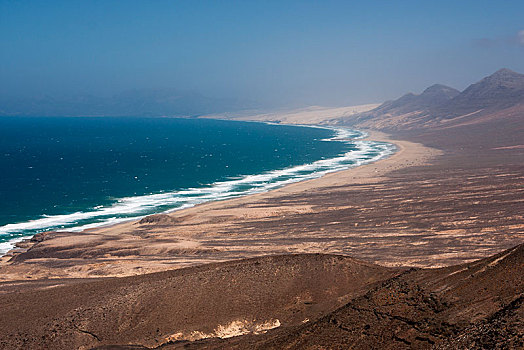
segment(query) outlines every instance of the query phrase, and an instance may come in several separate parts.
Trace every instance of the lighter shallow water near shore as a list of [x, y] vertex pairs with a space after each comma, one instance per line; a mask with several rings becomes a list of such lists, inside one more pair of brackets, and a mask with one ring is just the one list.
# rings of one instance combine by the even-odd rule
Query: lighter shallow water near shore
[[[269, 166], [247, 164], [244, 173], [241, 163], [237, 165], [238, 169], [232, 172], [210, 174], [195, 186], [182, 186], [175, 184], [174, 188], [148, 193], [134, 193], [128, 196], [107, 197], [105, 201], [97, 205], [85, 206], [80, 210], [43, 214], [31, 219], [17, 222], [8, 222], [0, 227], [0, 254], [5, 254], [17, 241], [43, 231], [54, 230], [81, 231], [88, 228], [114, 224], [156, 213], [184, 209], [204, 202], [222, 200], [271, 190], [291, 183], [320, 177], [328, 173], [342, 170], [372, 162], [391, 155], [395, 150], [395, 146], [389, 143], [359, 140], [367, 135], [359, 131], [342, 128], [301, 126], [267, 125], [269, 124], [213, 121], [198, 121], [200, 128], [215, 128], [213, 135], [217, 130], [225, 133], [226, 138], [241, 137], [238, 133], [253, 132], [250, 138], [241, 140], [239, 144], [256, 141], [259, 134], [265, 134], [257, 140], [264, 145], [263, 151], [279, 152], [278, 161], [267, 155], [262, 156], [267, 159]], [[267, 132], [281, 133], [281, 139], [266, 139]], [[183, 129], [189, 127], [194, 128], [191, 121], [182, 121], [183, 125], [175, 126]], [[202, 154], [209, 155], [218, 154], [211, 144], [209, 149]], [[209, 181], [210, 177], [215, 176], [215, 181]], [[201, 163], [198, 167], [205, 167], [205, 163]], [[236, 134], [230, 134], [233, 127]], [[286, 145], [283, 140], [292, 141]], [[291, 149], [291, 143], [296, 147]], [[250, 154], [248, 149], [244, 153]], [[224, 160], [217, 162], [222, 164]]]

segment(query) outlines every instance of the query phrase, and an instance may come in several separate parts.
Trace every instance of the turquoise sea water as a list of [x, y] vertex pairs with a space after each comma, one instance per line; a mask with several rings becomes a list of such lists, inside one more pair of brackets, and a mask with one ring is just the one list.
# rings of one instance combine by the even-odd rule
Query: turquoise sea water
[[326, 173], [343, 169], [379, 159], [392, 153], [394, 149], [390, 144], [357, 140], [363, 134], [355, 130], [278, 125], [201, 119], [155, 118], [96, 118], [0, 117], [0, 253], [5, 253], [16, 240], [47, 230], [77, 230], [114, 223], [155, 213], [185, 208], [210, 200], [220, 200], [268, 190], [293, 182], [318, 177]]

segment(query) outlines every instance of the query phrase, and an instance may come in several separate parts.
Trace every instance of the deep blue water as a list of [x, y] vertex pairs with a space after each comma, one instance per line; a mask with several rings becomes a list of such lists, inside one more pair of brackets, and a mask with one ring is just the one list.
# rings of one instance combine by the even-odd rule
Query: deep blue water
[[348, 141], [346, 137], [358, 137], [361, 133], [354, 131], [201, 119], [153, 118], [94, 118], [0, 117], [0, 253], [9, 247], [4, 242], [50, 229], [75, 228], [117, 222], [122, 219], [186, 207], [210, 200], [215, 200], [267, 190], [291, 182], [319, 176], [327, 172], [377, 159], [392, 151], [391, 145], [358, 141]]

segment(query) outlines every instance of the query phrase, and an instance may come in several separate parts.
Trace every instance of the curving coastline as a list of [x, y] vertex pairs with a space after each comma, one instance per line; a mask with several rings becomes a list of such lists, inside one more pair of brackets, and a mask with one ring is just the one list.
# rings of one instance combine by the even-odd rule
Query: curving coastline
[[[395, 152], [395, 146], [391, 143], [375, 140], [365, 140], [366, 133], [346, 128], [317, 125], [297, 125], [293, 126], [318, 128], [330, 130], [335, 134], [331, 137], [321, 141], [330, 142], [339, 142], [356, 147], [333, 158], [317, 160], [311, 163], [274, 170], [259, 174], [244, 175], [239, 178], [216, 182], [207, 186], [154, 194], [121, 198], [111, 206], [101, 206], [95, 207], [88, 211], [76, 212], [69, 214], [45, 216], [25, 222], [5, 225], [0, 227], [0, 235], [7, 235], [11, 233], [21, 234], [32, 231], [38, 233], [49, 231], [59, 231], [78, 232], [99, 227], [110, 226], [129, 221], [135, 221], [156, 213], [168, 213], [188, 208], [211, 201], [219, 201], [268, 191], [297, 182], [318, 178], [330, 173], [360, 166], [388, 157]], [[18, 244], [18, 248], [26, 247], [33, 234], [13, 238], [9, 241], [0, 243], [0, 255], [16, 253], [11, 250]]]
[[[413, 142], [390, 139], [387, 134], [375, 131], [365, 131], [369, 134], [362, 140], [394, 144], [397, 151], [387, 158], [346, 170], [327, 173], [321, 177], [288, 184], [272, 190], [219, 201], [212, 201], [169, 213], [167, 222], [145, 222], [133, 220], [108, 226], [89, 228], [80, 232], [66, 231], [41, 234], [32, 241], [27, 240], [17, 244], [17, 248], [1, 258], [0, 269], [4, 280], [20, 279], [24, 276], [53, 278], [68, 277], [124, 276], [184, 267], [261, 255], [308, 252], [344, 253], [344, 241], [329, 246], [319, 243], [305, 241], [286, 243], [262, 232], [255, 234], [246, 231], [232, 234], [232, 229], [254, 220], [268, 220], [315, 212], [316, 208], [306, 205], [288, 203], [286, 198], [290, 196], [307, 199], [311, 194], [320, 192], [337, 193], [337, 187], [371, 183], [389, 172], [412, 166], [426, 164], [442, 152]], [[28, 259], [46, 265], [45, 269], [38, 268], [38, 264], [14, 264]], [[322, 237], [322, 232], [312, 232], [307, 235]], [[67, 267], [61, 265], [68, 260]]]

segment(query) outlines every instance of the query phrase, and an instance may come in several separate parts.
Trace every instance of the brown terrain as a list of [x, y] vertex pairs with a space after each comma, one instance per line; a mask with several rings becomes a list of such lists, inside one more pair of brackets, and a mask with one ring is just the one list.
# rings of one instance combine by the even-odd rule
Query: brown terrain
[[394, 142], [399, 151], [388, 159], [262, 194], [221, 202], [209, 203], [167, 215], [160, 214], [135, 222], [78, 233], [50, 232], [23, 243], [0, 262], [2, 316], [0, 320], [0, 345], [5, 348], [190, 348], [337, 348], [438, 348], [522, 348], [524, 344], [524, 215], [524, 76], [503, 69], [460, 92], [438, 84], [419, 95], [410, 94], [364, 113], [340, 117], [339, 110], [324, 122], [371, 130], [370, 139]]

